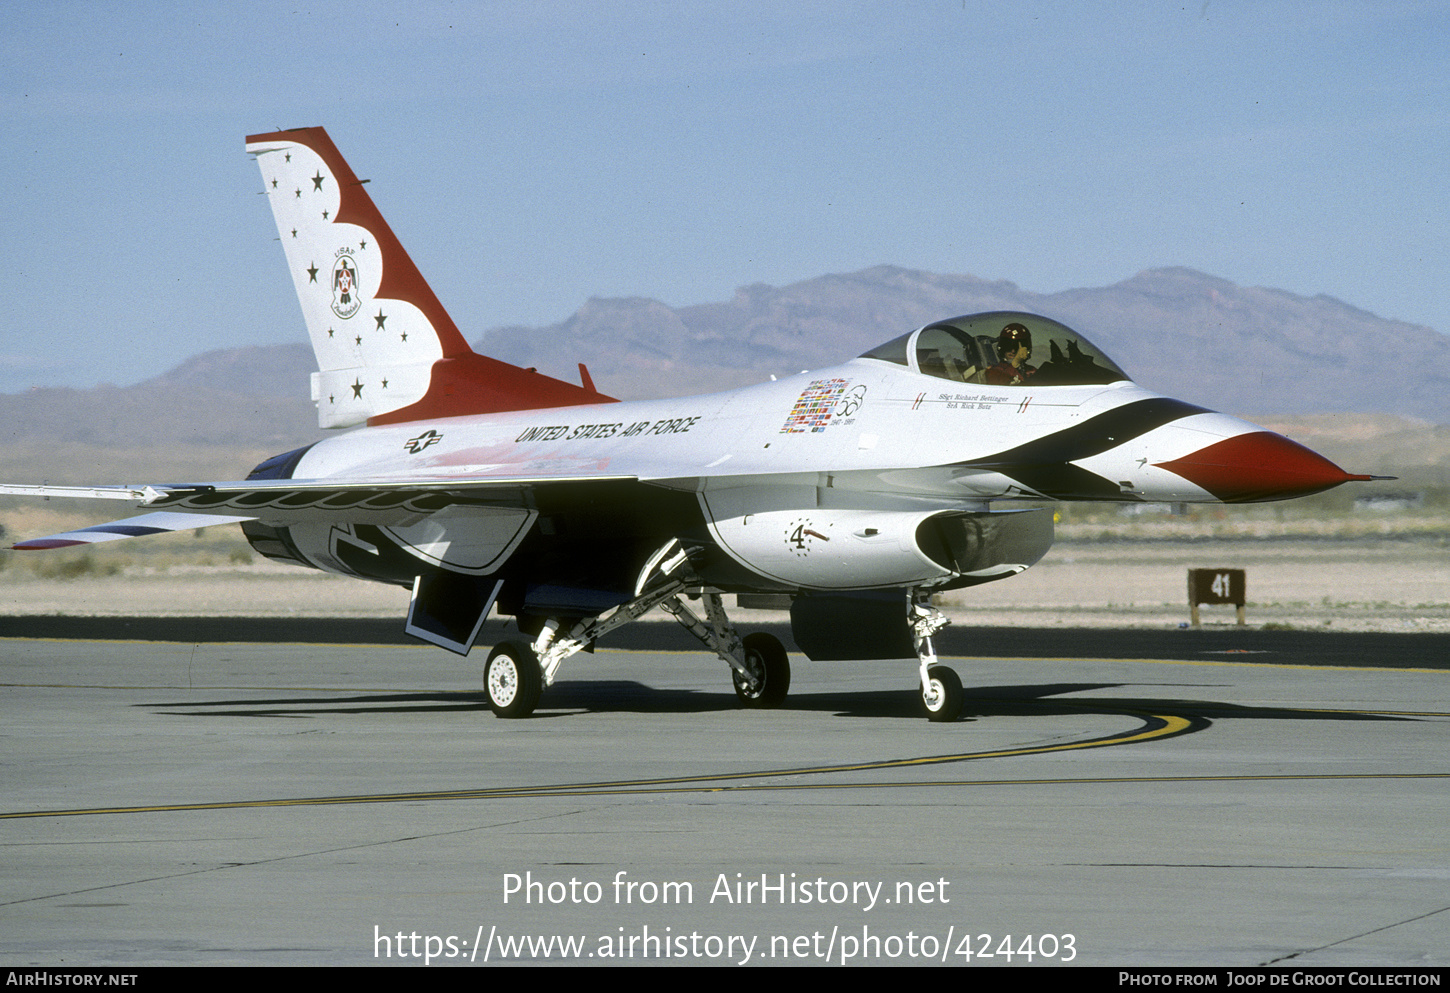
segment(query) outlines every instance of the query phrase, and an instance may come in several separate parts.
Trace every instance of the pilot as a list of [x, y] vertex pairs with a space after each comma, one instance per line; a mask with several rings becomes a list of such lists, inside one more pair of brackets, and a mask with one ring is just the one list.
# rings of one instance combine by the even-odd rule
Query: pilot
[[993, 385], [1020, 385], [1038, 370], [1027, 363], [1032, 351], [1031, 333], [1023, 324], [1013, 322], [1006, 325], [999, 334], [997, 342], [998, 363], [986, 370], [986, 383]]

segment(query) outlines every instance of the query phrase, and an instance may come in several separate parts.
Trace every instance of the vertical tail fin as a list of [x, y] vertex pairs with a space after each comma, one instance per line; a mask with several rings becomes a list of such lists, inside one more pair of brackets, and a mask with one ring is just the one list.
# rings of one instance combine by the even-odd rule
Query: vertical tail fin
[[610, 402], [587, 382], [580, 387], [474, 353], [323, 128], [309, 128], [248, 136], [246, 148], [258, 161], [319, 367], [311, 388], [321, 427], [342, 427], [491, 412]]

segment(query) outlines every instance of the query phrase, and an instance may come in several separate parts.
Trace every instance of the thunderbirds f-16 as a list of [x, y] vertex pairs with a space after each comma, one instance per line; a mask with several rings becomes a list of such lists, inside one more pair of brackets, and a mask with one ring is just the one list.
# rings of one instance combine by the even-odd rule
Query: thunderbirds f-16
[[1286, 499], [1373, 477], [1350, 474], [1299, 444], [1239, 419], [1156, 394], [1134, 383], [1102, 350], [1060, 322], [1027, 313], [999, 312], [948, 318], [905, 334], [837, 366], [721, 393], [660, 401], [620, 402], [598, 391], [581, 362], [579, 386], [477, 354], [471, 349], [323, 128], [249, 136], [318, 361], [310, 386], [322, 428], [356, 428], [262, 462], [242, 481], [98, 487], [5, 486], [0, 493], [127, 499], [150, 511], [124, 520], [18, 543], [16, 549], [46, 549], [234, 522], [269, 559], [410, 588], [407, 633], [466, 656], [490, 612], [512, 616], [521, 636], [494, 646], [482, 676], [491, 709], [500, 717], [528, 716], [567, 658], [657, 606], [669, 612], [728, 665], [744, 706], [777, 707], [787, 695], [791, 673], [785, 647], [770, 634], [739, 635], [725, 613], [724, 595], [748, 595], [790, 607], [793, 638], [811, 659], [916, 659], [924, 712], [938, 722], [958, 718], [964, 697], [957, 673], [937, 661], [931, 638], [946, 622], [932, 594], [1011, 577], [1039, 561], [1054, 538], [1052, 510], [1014, 506], [1024, 501], [1237, 503]]

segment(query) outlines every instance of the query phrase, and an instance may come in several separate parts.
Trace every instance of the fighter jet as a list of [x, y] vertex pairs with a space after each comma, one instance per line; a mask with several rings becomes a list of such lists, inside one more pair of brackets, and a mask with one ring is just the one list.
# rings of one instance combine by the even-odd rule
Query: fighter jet
[[45, 549], [237, 522], [254, 549], [271, 559], [410, 589], [407, 633], [466, 656], [491, 612], [512, 617], [520, 635], [493, 647], [482, 676], [491, 710], [506, 719], [532, 714], [566, 659], [654, 608], [665, 609], [729, 666], [738, 700], [747, 707], [778, 707], [789, 692], [790, 665], [781, 641], [763, 632], [741, 636], [727, 616], [724, 597], [789, 607], [794, 641], [812, 659], [915, 659], [923, 712], [933, 721], [954, 721], [964, 704], [960, 678], [936, 658], [932, 637], [947, 623], [933, 595], [1014, 576], [1040, 560], [1053, 540], [1053, 514], [1043, 501], [1234, 503], [1290, 499], [1359, 479], [1309, 449], [1242, 420], [1153, 393], [1133, 382], [1109, 356], [1080, 333], [1048, 317], [1008, 311], [953, 317], [908, 332], [840, 365], [731, 391], [679, 399], [621, 403], [598, 391], [582, 363], [578, 385], [476, 354], [465, 340], [323, 128], [252, 135], [245, 146], [258, 164], [318, 363], [310, 385], [322, 429], [350, 429], [259, 464], [245, 480], [104, 487], [3, 486], [0, 493], [123, 499], [149, 510], [136, 517], [18, 543], [16, 549]]

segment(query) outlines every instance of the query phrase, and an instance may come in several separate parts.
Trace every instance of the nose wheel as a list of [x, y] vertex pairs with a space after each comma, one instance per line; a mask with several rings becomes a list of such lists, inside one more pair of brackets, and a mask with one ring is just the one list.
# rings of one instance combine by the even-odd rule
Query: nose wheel
[[959, 676], [952, 668], [942, 665], [929, 666], [926, 684], [923, 688], [921, 700], [924, 712], [930, 722], [952, 722], [960, 717], [964, 702], [964, 693]]

